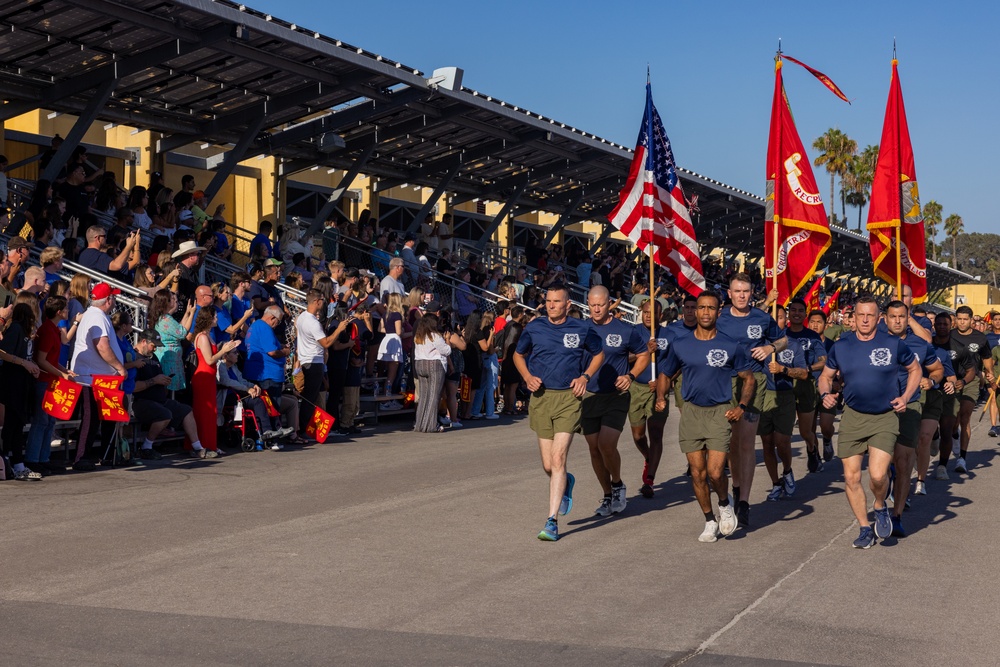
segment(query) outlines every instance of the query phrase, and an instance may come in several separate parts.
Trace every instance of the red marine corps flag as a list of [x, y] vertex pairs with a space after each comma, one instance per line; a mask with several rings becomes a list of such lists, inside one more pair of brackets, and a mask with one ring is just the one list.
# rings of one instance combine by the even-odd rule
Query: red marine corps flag
[[782, 62], [780, 53], [775, 66], [775, 79], [766, 167], [765, 264], [768, 288], [779, 290], [777, 302], [785, 306], [793, 295], [798, 293], [813, 276], [821, 258], [831, 244], [831, 234], [826, 214], [806, 151], [796, 130], [782, 81]]
[[832, 310], [838, 309], [839, 305], [839, 298], [841, 293], [842, 285], [838, 285], [834, 293], [829, 297], [826, 300], [822, 307], [823, 314], [829, 315]]
[[879, 278], [897, 287], [897, 295], [901, 295], [902, 285], [910, 285], [914, 304], [924, 301], [927, 295], [924, 223], [920, 206], [913, 154], [897, 70], [897, 60], [893, 59], [890, 89], [877, 163], [872, 186], [867, 225], [874, 272]]
[[804, 298], [807, 305], [807, 313], [820, 308], [819, 294], [822, 286], [824, 277], [821, 274], [812, 285]]

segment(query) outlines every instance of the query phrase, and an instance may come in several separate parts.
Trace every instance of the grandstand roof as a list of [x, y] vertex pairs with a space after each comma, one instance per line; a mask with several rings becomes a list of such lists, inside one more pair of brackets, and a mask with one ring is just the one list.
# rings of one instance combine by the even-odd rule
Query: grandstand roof
[[[503, 200], [519, 192], [515, 215], [537, 209], [565, 215], [571, 220], [602, 219], [615, 204], [633, 154], [630, 149], [485, 94], [446, 82], [404, 64], [226, 0], [0, 0], [0, 76], [8, 102], [0, 111], [4, 119], [38, 108], [73, 114], [83, 113], [103, 89], [111, 95], [96, 113], [98, 119], [162, 132], [161, 152], [199, 141], [217, 144], [222, 152], [242, 143], [253, 154], [271, 154], [286, 158], [285, 174], [319, 165], [346, 170], [363, 161], [363, 172], [379, 178], [379, 189], [405, 184], [435, 187], [445, 181], [456, 202], [478, 199]], [[696, 228], [702, 243], [749, 251], [762, 236], [764, 207], [760, 197], [683, 169], [682, 180], [688, 197], [697, 196]], [[868, 250], [863, 237], [839, 233], [831, 262], [844, 263]], [[930, 274], [949, 284], [970, 279], [967, 275], [935, 267]]]

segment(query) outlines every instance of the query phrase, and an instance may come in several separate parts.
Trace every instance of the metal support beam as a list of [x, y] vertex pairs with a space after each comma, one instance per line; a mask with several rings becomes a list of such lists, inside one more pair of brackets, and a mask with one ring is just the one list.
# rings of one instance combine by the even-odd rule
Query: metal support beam
[[452, 201], [452, 205], [454, 206], [474, 200], [487, 198], [487, 195], [502, 191], [507, 188], [516, 187], [526, 175], [526, 173], [521, 173], [482, 187], [475, 192], [455, 197]]
[[571, 215], [583, 200], [584, 194], [582, 188], [580, 192], [562, 212], [559, 219], [547, 233], [543, 240], [542, 246], [546, 247], [554, 240], [558, 232], [573, 222]]
[[376, 146], [373, 144], [355, 159], [354, 163], [331, 194], [327, 201], [311, 222], [303, 238], [310, 238], [321, 230], [327, 218], [337, 207], [343, 195], [350, 187], [365, 165], [375, 152]]
[[431, 195], [418, 212], [411, 223], [406, 230], [407, 233], [415, 233], [443, 194], [453, 178], [458, 174], [463, 165], [459, 162], [440, 180]]
[[504, 220], [516, 205], [519, 198], [525, 191], [530, 180], [530, 174], [526, 173], [521, 176], [521, 180], [498, 214], [491, 223], [475, 246], [477, 250], [482, 251], [488, 242]]
[[591, 253], [595, 253], [599, 250], [609, 237], [616, 229], [612, 224], [606, 224], [600, 236], [595, 240], [590, 249]]
[[52, 182], [66, 164], [70, 156], [112, 95], [118, 80], [113, 78], [103, 82], [95, 91], [73, 126], [66, 136], [63, 143], [52, 158], [39, 178]]
[[227, 152], [221, 164], [209, 184], [205, 189], [205, 193], [209, 201], [213, 199], [240, 161], [244, 159], [245, 155], [265, 123], [265, 119], [262, 115], [256, 122], [248, 126], [233, 149]]

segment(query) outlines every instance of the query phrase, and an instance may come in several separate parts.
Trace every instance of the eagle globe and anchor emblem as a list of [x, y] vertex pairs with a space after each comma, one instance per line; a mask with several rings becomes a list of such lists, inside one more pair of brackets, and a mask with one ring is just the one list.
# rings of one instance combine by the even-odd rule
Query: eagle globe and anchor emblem
[[729, 358], [726, 350], [722, 349], [711, 349], [707, 355], [707, 361], [709, 366], [717, 368], [724, 367]]
[[873, 366], [887, 366], [891, 364], [892, 356], [890, 350], [887, 348], [877, 348], [872, 350], [869, 356], [871, 362]]
[[564, 334], [563, 339], [563, 343], [565, 348], [578, 348], [580, 343], [580, 338], [579, 334]]

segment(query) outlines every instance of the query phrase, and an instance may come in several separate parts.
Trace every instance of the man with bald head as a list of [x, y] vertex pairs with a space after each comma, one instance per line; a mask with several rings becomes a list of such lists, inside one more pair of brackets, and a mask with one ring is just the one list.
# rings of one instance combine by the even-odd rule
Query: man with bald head
[[[587, 391], [582, 402], [581, 430], [589, 446], [593, 469], [605, 494], [595, 514], [606, 516], [623, 511], [627, 503], [625, 486], [621, 478], [621, 459], [618, 450], [618, 442], [626, 421], [631, 403], [630, 386], [649, 364], [650, 356], [646, 343], [635, 327], [613, 317], [610, 312], [610, 293], [604, 286], [595, 286], [588, 293], [591, 326], [600, 337], [603, 345], [604, 361], [594, 376], [588, 380]], [[634, 355], [635, 361], [629, 369], [629, 354]]]
[[[194, 290], [194, 295], [196, 308], [194, 317], [191, 326], [187, 335], [187, 339], [193, 342], [194, 338], [194, 327], [198, 313], [202, 307], [213, 305], [214, 299], [212, 288], [206, 285], [200, 285]], [[213, 343], [217, 342], [215, 339], [214, 330], [209, 332], [210, 339]]]

